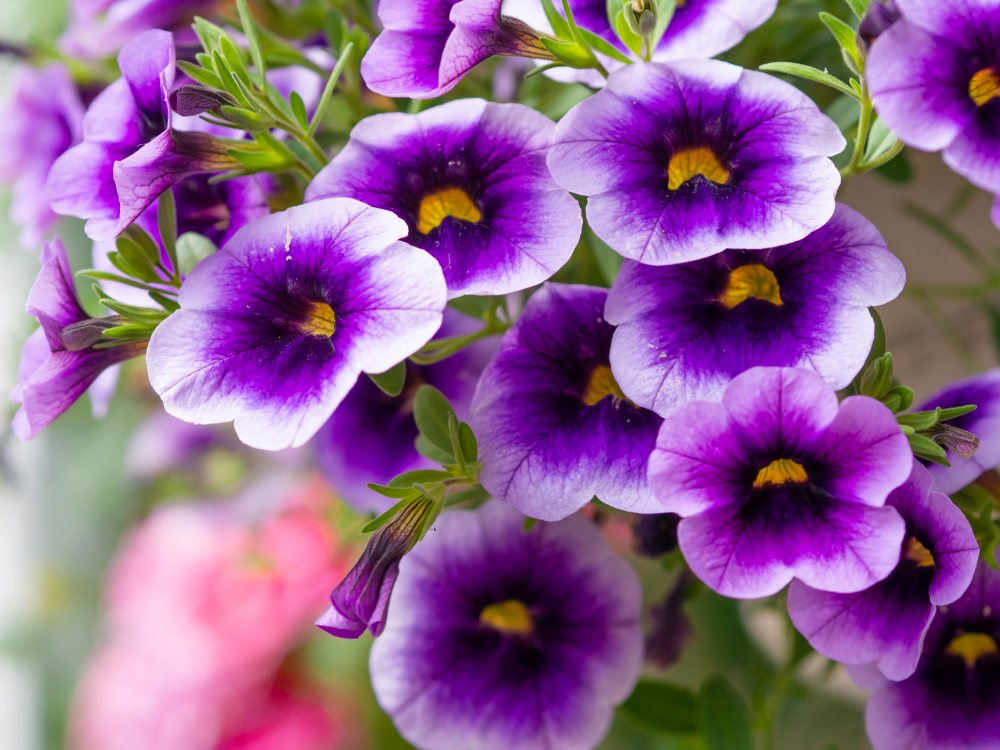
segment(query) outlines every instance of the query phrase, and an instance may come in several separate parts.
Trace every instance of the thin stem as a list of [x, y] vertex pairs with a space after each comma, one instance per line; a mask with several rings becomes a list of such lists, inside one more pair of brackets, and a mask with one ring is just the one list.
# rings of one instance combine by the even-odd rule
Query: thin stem
[[851, 162], [840, 172], [845, 175], [857, 174], [861, 171], [860, 167], [863, 161], [871, 124], [871, 120], [873, 112], [873, 104], [870, 96], [866, 79], [861, 77], [861, 86], [860, 113]]

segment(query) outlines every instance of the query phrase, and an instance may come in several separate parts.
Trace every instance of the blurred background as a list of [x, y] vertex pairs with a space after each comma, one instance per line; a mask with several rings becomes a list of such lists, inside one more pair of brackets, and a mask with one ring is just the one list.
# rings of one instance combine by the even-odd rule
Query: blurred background
[[[6, 400], [0, 438], [0, 741], [5, 750], [60, 750], [74, 737], [147, 736], [149, 743], [110, 745], [96, 739], [87, 748], [176, 750], [308, 750], [406, 747], [374, 704], [367, 677], [367, 640], [342, 641], [314, 632], [309, 623], [324, 609], [326, 594], [357, 556], [364, 518], [340, 503], [316, 467], [311, 448], [271, 456], [239, 449], [228, 425], [214, 431], [184, 426], [165, 416], [149, 391], [141, 361], [124, 368], [107, 415], [95, 419], [90, 401], [84, 398], [39, 438], [22, 444], [8, 430], [14, 405]], [[898, 377], [922, 398], [956, 378], [996, 365], [1000, 302], [984, 280], [999, 268], [1000, 232], [989, 220], [991, 198], [968, 187], [934, 157], [910, 152], [884, 173], [851, 178], [840, 196], [875, 222], [909, 272], [908, 292], [881, 311]], [[739, 605], [702, 593], [690, 597], [684, 608], [694, 627], [682, 656], [665, 674], [676, 683], [697, 685], [705, 674], [721, 670], [756, 702], [769, 699], [754, 693], [761, 674], [773, 675], [788, 658], [779, 614], [767, 605]], [[864, 696], [818, 658], [798, 666], [781, 713], [777, 746], [783, 750], [865, 749], [861, 712]], [[0, 187], [0, 393], [7, 394], [15, 384], [20, 346], [36, 324], [24, 311], [24, 299], [38, 269], [39, 246], [23, 247], [9, 218], [10, 190]], [[66, 26], [67, 0], [3, 0], [0, 4], [0, 39], [12, 42], [52, 42]], [[833, 49], [811, 24], [788, 41], [772, 25], [755, 34], [731, 57], [745, 64], [779, 58], [808, 62]], [[682, 737], [651, 736], [634, 716], [619, 717], [605, 748], [678, 749], [698, 747]], [[90, 247], [79, 222], [66, 220], [58, 226], [75, 269], [90, 265]], [[14, 60], [0, 55], [0, 103], [9, 100]], [[624, 552], [630, 551], [630, 529], [609, 524], [608, 533]], [[648, 581], [659, 580], [655, 561], [636, 562]], [[649, 583], [650, 607], [663, 598], [665, 583]], [[781, 5], [790, 14], [823, 4], [791, 1]]]

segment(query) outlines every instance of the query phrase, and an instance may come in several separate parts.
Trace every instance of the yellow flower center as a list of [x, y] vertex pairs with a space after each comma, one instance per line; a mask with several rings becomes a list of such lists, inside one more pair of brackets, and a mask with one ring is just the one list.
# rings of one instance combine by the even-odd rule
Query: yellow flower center
[[300, 323], [300, 329], [302, 333], [332, 337], [335, 331], [336, 317], [332, 308], [326, 302], [312, 302], [304, 320]]
[[589, 376], [586, 387], [582, 396], [582, 401], [588, 406], [596, 405], [608, 396], [612, 397], [616, 400], [623, 400], [625, 397], [614, 377], [610, 367], [606, 365], [599, 365], [594, 367]]
[[914, 537], [909, 537], [906, 542], [904, 549], [903, 556], [907, 559], [915, 563], [919, 567], [934, 567], [936, 563], [932, 553], [918, 540]]
[[524, 603], [514, 598], [486, 606], [480, 614], [479, 620], [481, 624], [492, 628], [503, 634], [510, 635], [526, 636], [532, 634], [534, 627], [533, 618]]
[[424, 195], [419, 206], [417, 220], [417, 231], [426, 235], [441, 225], [445, 218], [451, 217], [476, 224], [482, 217], [481, 212], [470, 196], [461, 188], [451, 186], [438, 189]]
[[945, 649], [945, 653], [962, 658], [968, 668], [973, 668], [978, 660], [984, 656], [998, 653], [998, 646], [996, 641], [989, 635], [982, 633], [965, 633], [953, 639]]
[[1000, 98], [1000, 73], [994, 68], [984, 68], [973, 75], [969, 82], [968, 92], [970, 97], [977, 106], [981, 107], [996, 98]]
[[773, 272], [763, 264], [750, 264], [734, 268], [730, 273], [727, 286], [718, 299], [721, 304], [730, 309], [734, 308], [751, 297], [763, 300], [779, 307], [783, 305], [778, 282]]
[[727, 183], [730, 178], [730, 171], [723, 166], [710, 148], [701, 146], [683, 149], [674, 153], [671, 158], [668, 165], [668, 189], [677, 190], [684, 184], [693, 178], [699, 175], [714, 183], [722, 185]]
[[771, 486], [778, 486], [791, 483], [798, 484], [805, 484], [808, 480], [808, 476], [803, 466], [794, 460], [785, 458], [780, 458], [774, 460], [766, 466], [760, 469], [753, 483], [753, 489], [760, 489]]

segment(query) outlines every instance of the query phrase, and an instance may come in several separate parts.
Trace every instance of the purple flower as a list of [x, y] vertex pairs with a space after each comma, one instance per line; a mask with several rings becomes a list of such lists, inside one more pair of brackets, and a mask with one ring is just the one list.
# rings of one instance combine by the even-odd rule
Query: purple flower
[[40, 272], [28, 296], [27, 311], [39, 321], [41, 327], [32, 334], [23, 346], [18, 382], [11, 399], [21, 405], [13, 420], [13, 431], [23, 440], [32, 439], [64, 412], [111, 366], [142, 353], [145, 344], [125, 344], [107, 348], [95, 348], [103, 331], [116, 323], [103, 319], [92, 319], [81, 307], [76, 296], [74, 281], [64, 248], [58, 238], [43, 248]]
[[625, 394], [636, 403], [665, 416], [675, 405], [694, 399], [716, 400], [734, 376], [755, 365], [801, 367], [818, 372], [834, 389], [847, 386], [864, 364], [874, 337], [874, 323], [868, 308], [892, 301], [902, 290], [906, 276], [902, 265], [889, 251], [877, 229], [855, 210], [839, 204], [831, 221], [801, 241], [782, 247], [764, 250], [727, 250], [708, 258], [671, 266], [651, 267], [627, 260], [612, 288], [605, 313], [609, 322], [617, 326], [611, 348], [612, 369]]
[[[407, 362], [407, 377], [402, 394], [394, 397], [388, 396], [367, 378], [361, 378], [316, 436], [315, 446], [318, 465], [341, 498], [358, 510], [382, 513], [396, 501], [369, 490], [367, 483], [387, 484], [392, 477], [410, 470], [440, 467], [418, 453], [415, 447], [418, 431], [413, 416], [414, 399], [420, 386], [426, 383], [442, 391], [452, 404], [460, 421], [469, 421], [468, 411], [477, 379], [495, 348], [494, 341], [482, 341], [465, 348], [442, 362], [426, 366]], [[436, 338], [472, 333], [478, 327], [473, 320], [446, 308], [443, 325]]]
[[897, 510], [906, 523], [906, 532], [898, 565], [886, 579], [859, 593], [841, 594], [818, 591], [796, 580], [789, 589], [788, 608], [793, 622], [817, 651], [830, 658], [848, 664], [877, 663], [878, 668], [892, 680], [904, 679], [915, 671], [924, 639], [938, 606], [951, 604], [964, 593], [972, 579], [979, 556], [979, 546], [968, 522], [960, 510], [943, 494], [931, 491], [932, 478], [921, 465], [915, 463], [909, 480], [890, 494], [886, 503]]
[[661, 417], [630, 402], [622, 393], [610, 369], [609, 352], [613, 328], [602, 318], [607, 292], [595, 287], [549, 284], [531, 297], [518, 321], [503, 337], [499, 351], [480, 379], [472, 404], [473, 424], [480, 445], [481, 484], [493, 495], [510, 503], [527, 515], [545, 520], [560, 520], [582, 507], [597, 495], [603, 503], [632, 512], [656, 512], [662, 510], [651, 494], [646, 477], [647, 460], [654, 445]]
[[1000, 5], [990, 0], [959, 0], [943, 3], [932, 3], [925, 0], [896, 0], [902, 18], [873, 43], [866, 69], [877, 112], [904, 143], [922, 150], [944, 152], [944, 160], [951, 168], [978, 186], [993, 192], [1000, 192]]
[[908, 478], [913, 460], [907, 440], [887, 407], [868, 397], [851, 397], [838, 404], [835, 392], [817, 375], [807, 370], [755, 367], [736, 377], [725, 390], [720, 403], [690, 401], [665, 418], [649, 466], [649, 481], [662, 509], [683, 516], [678, 531], [680, 548], [693, 572], [718, 593], [735, 598], [755, 598], [774, 594], [795, 578], [821, 590], [845, 593], [860, 591], [885, 578], [898, 564], [905, 530], [903, 519], [894, 508], [884, 507], [888, 494]]
[[851, 673], [863, 686], [874, 689], [866, 710], [867, 731], [875, 750], [996, 750], [1000, 736], [1000, 574], [981, 561], [970, 586], [961, 599], [939, 610], [925, 638], [923, 652], [916, 672], [908, 679], [898, 682], [887, 680], [872, 669], [852, 669]]
[[973, 482], [983, 473], [1000, 466], [1000, 368], [996, 368], [952, 384], [935, 394], [920, 406], [918, 410], [932, 410], [938, 407], [945, 408], [976, 404], [976, 410], [946, 423], [944, 427], [952, 427], [967, 431], [979, 438], [980, 444], [971, 457], [964, 457], [955, 452], [954, 447], [944, 443], [951, 466], [931, 464], [927, 467], [934, 479], [935, 489], [946, 494], [952, 494]]
[[425, 497], [413, 501], [404, 507], [393, 519], [373, 533], [361, 557], [344, 579], [330, 594], [331, 607], [315, 622], [317, 626], [335, 636], [346, 638], [359, 638], [367, 629], [375, 636], [380, 636], [386, 624], [386, 613], [398, 574], [401, 560], [416, 544], [428, 521], [428, 516], [434, 509], [434, 502]]
[[612, 553], [597, 530], [580, 517], [523, 531], [523, 519], [504, 503], [492, 502], [473, 512], [447, 512], [401, 565], [385, 631], [372, 647], [370, 670], [377, 701], [390, 714], [403, 737], [423, 750], [508, 750], [591, 749], [608, 731], [613, 706], [626, 699], [636, 683], [641, 665], [640, 588], [635, 574], [625, 561]]
[[406, 224], [391, 214], [348, 199], [333, 199], [295, 207], [246, 224], [222, 249], [200, 263], [184, 283], [179, 298], [181, 309], [161, 324], [151, 338], [147, 360], [150, 381], [170, 414], [198, 424], [234, 421], [239, 439], [255, 448], [274, 449], [303, 444], [324, 424], [362, 372], [381, 373], [418, 350], [440, 326], [445, 293], [442, 275], [432, 257], [398, 240], [406, 233]]
[[673, 264], [710, 256], [728, 248], [763, 249], [798, 241], [827, 222], [833, 214], [840, 175], [828, 157], [841, 151], [846, 143], [836, 126], [799, 90], [772, 77], [718, 61], [704, 60], [662, 64], [633, 64], [613, 73], [602, 91], [578, 104], [559, 124], [547, 162], [557, 182], [570, 191], [589, 196], [587, 215], [594, 232], [623, 256], [653, 265]]
[[0, 143], [4, 144], [0, 154], [0, 180], [13, 184], [13, 200], [10, 209], [11, 220], [21, 229], [21, 244], [33, 248], [52, 228], [58, 218], [51, 208], [45, 181], [55, 159], [81, 139], [83, 109], [78, 92], [66, 68], [60, 64], [52, 63], [40, 69], [25, 66], [18, 69], [13, 82], [13, 96], [0, 119]]
[[381, 0], [377, 12], [385, 29], [373, 42], [361, 65], [362, 76], [370, 89], [386, 96], [424, 99], [437, 97], [453, 88], [464, 75], [483, 60], [495, 55], [511, 55], [548, 59], [553, 57], [541, 43], [536, 32], [518, 20], [501, 14], [502, 0]]
[[218, 0], [75, 0], [72, 4], [72, 17], [69, 27], [60, 41], [60, 47], [70, 55], [85, 58], [94, 58], [112, 55], [141, 33], [153, 29], [164, 29], [175, 32], [186, 42], [197, 41], [189, 26], [196, 15], [209, 16], [225, 5]]
[[144, 33], [125, 46], [117, 60], [123, 76], [102, 92], [88, 108], [83, 120], [83, 142], [67, 151], [53, 165], [48, 181], [53, 210], [87, 219], [86, 230], [89, 237], [98, 240], [114, 237], [137, 218], [167, 188], [190, 175], [224, 170], [235, 165], [222, 143], [206, 133], [181, 131], [171, 127], [171, 113], [166, 101], [175, 76], [175, 55], [173, 37], [167, 32], [153, 30]]
[[551, 179], [543, 159], [552, 139], [553, 124], [548, 118], [522, 105], [489, 103], [477, 98], [451, 102], [415, 115], [392, 113], [366, 118], [353, 129], [350, 142], [315, 179], [306, 192], [307, 201], [338, 195], [355, 198], [375, 207], [390, 210], [408, 223], [407, 242], [425, 249], [441, 263], [451, 297], [466, 295], [499, 295], [528, 288], [548, 279], [569, 259], [579, 239], [582, 222], [578, 203]]

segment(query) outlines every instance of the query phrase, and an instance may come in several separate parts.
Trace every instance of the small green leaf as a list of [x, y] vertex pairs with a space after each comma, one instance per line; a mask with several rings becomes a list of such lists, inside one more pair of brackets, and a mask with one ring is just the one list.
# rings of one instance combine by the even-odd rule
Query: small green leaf
[[343, 70], [352, 54], [354, 47], [353, 43], [348, 43], [341, 53], [327, 81], [313, 116], [312, 122], [308, 125], [307, 134], [311, 136], [315, 135], [324, 116]]
[[832, 14], [822, 11], [819, 15], [820, 20], [833, 36], [841, 48], [857, 63], [858, 61], [857, 34], [856, 30], [846, 23]]
[[629, 50], [637, 55], [641, 54], [643, 41], [641, 37], [632, 30], [625, 16], [624, 10], [620, 10], [614, 19], [613, 26], [616, 34]]
[[185, 276], [190, 274], [199, 262], [216, 252], [217, 248], [211, 240], [200, 234], [193, 232], [186, 232], [177, 239], [177, 259], [180, 275]]
[[448, 399], [437, 389], [426, 384], [420, 387], [417, 393], [414, 404], [414, 417], [421, 434], [434, 445], [443, 451], [451, 454], [451, 439], [449, 429], [449, 419], [455, 419], [454, 411]]
[[382, 392], [391, 397], [395, 397], [401, 394], [405, 385], [406, 379], [406, 362], [404, 360], [383, 373], [373, 374], [369, 374], [369, 377], [372, 381]]
[[869, 162], [879, 158], [885, 154], [894, 147], [898, 140], [895, 134], [891, 132], [881, 118], [876, 118], [871, 128], [866, 146], [864, 161]]
[[859, 21], [863, 19], [869, 8], [873, 0], [844, 0]]
[[[361, 533], [370, 533], [375, 531], [390, 521], [407, 504], [417, 497], [419, 497], [419, 493], [411, 497], [405, 497], [394, 504], [387, 510], [368, 523], [361, 529]], [[384, 488], [377, 485], [369, 484], [369, 488], [377, 492]]]
[[632, 61], [619, 50], [606, 40], [590, 31], [581, 27], [579, 31], [585, 42], [595, 51], [605, 55], [625, 64], [630, 64]]
[[175, 202], [172, 188], [168, 188], [159, 196], [157, 214], [158, 225], [161, 241], [170, 261], [171, 267], [169, 271], [174, 274], [178, 274], [177, 237], [177, 218]]
[[915, 456], [945, 466], [950, 466], [945, 450], [931, 439], [919, 433], [906, 435], [911, 448]]
[[624, 713], [652, 730], [668, 734], [692, 734], [698, 732], [699, 722], [698, 700], [695, 695], [687, 688], [659, 681], [643, 680], [637, 686], [629, 698], [621, 706]]
[[674, 16], [677, 5], [677, 0], [656, 0], [656, 25], [650, 37], [650, 45], [652, 50], [656, 50]]
[[411, 486], [418, 483], [423, 484], [434, 482], [440, 482], [450, 478], [452, 476], [449, 472], [435, 469], [417, 469], [399, 474], [390, 481], [389, 486], [398, 487]]
[[553, 4], [552, 0], [541, 0], [542, 7], [549, 24], [552, 28], [554, 35], [564, 39], [568, 39], [572, 37], [569, 25], [567, 21], [556, 9]]
[[259, 87], [263, 89], [266, 79], [266, 68], [257, 29], [249, 10], [246, 0], [237, 0], [237, 8], [244, 34], [246, 38], [254, 65]]
[[222, 89], [223, 87], [220, 79], [214, 72], [189, 62], [178, 59], [177, 64], [181, 71], [198, 83], [213, 89]]
[[749, 711], [743, 698], [723, 676], [717, 675], [708, 679], [702, 686], [698, 698], [700, 722], [707, 750], [754, 750], [754, 741]]
[[812, 81], [833, 88], [841, 93], [856, 99], [858, 95], [850, 86], [834, 76], [826, 72], [810, 66], [791, 62], [774, 62], [761, 65], [760, 69], [768, 72], [789, 75]]
[[541, 42], [548, 50], [564, 64], [570, 67], [584, 69], [591, 68], [594, 59], [592, 52], [575, 41], [566, 41], [542, 37]]
[[415, 442], [416, 450], [424, 457], [434, 462], [444, 465], [449, 465], [455, 463], [455, 457], [451, 455], [450, 450], [441, 449], [433, 443], [424, 435], [418, 435]]
[[472, 429], [467, 423], [461, 422], [458, 426], [458, 433], [459, 441], [464, 457], [468, 463], [475, 463], [478, 459], [478, 446], [476, 438]]
[[410, 487], [396, 487], [369, 483], [368, 488], [384, 496], [392, 498], [409, 499], [417, 497], [421, 494], [420, 491]]

